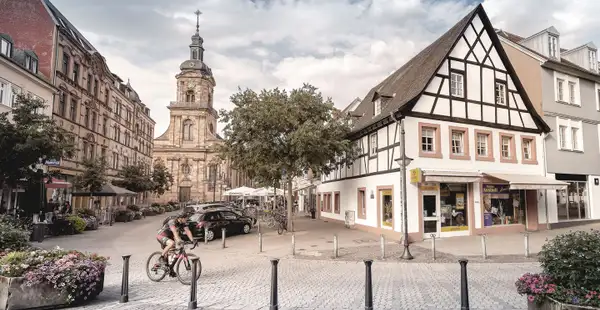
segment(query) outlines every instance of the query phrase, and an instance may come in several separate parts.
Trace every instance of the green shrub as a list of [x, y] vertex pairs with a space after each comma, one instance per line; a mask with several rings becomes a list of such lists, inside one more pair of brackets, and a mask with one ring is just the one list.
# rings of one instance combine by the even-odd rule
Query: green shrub
[[159, 212], [157, 213], [161, 214], [164, 214], [166, 211], [164, 207], [160, 207], [158, 208]]
[[71, 215], [67, 217], [67, 220], [71, 223], [74, 228], [76, 233], [82, 233], [85, 229], [87, 225], [87, 222], [82, 218], [78, 216], [72, 215]]
[[545, 273], [551, 277], [556, 285], [569, 289], [587, 289], [591, 290], [600, 287], [600, 231], [591, 229], [590, 231], [583, 231], [571, 232], [560, 235], [549, 241], [544, 245], [539, 253], [539, 261]]
[[94, 210], [87, 208], [78, 208], [77, 210], [76, 208], [76, 213], [80, 216], [93, 216], [95, 217], [96, 215]]
[[153, 203], [149, 206], [153, 207], [157, 207], [161, 205], [158, 203]]
[[25, 249], [29, 247], [30, 231], [21, 228], [15, 224], [2, 221], [0, 224], [0, 253], [4, 250], [9, 250], [15, 251]]
[[134, 212], [140, 211], [140, 207], [136, 205], [130, 205], [126, 207], [128, 208], [127, 209]]

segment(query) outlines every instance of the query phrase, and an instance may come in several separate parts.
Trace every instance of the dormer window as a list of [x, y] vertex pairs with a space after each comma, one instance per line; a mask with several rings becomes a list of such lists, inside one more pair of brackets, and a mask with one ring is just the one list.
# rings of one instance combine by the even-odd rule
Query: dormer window
[[12, 55], [12, 42], [3, 37], [0, 37], [0, 53], [10, 58]]
[[381, 98], [377, 98], [373, 103], [374, 112], [374, 116], [381, 114], [381, 108], [382, 110], [381, 102]]
[[595, 71], [597, 70], [598, 61], [597, 60], [596, 51], [589, 50], [589, 56], [590, 70]]
[[25, 68], [30, 71], [34, 73], [37, 73], [38, 67], [38, 60], [33, 57], [29, 55], [26, 55], [25, 62]]
[[554, 36], [550, 35], [549, 36], [548, 40], [549, 50], [549, 56], [552, 57], [556, 58], [557, 56], [558, 42], [558, 38]]

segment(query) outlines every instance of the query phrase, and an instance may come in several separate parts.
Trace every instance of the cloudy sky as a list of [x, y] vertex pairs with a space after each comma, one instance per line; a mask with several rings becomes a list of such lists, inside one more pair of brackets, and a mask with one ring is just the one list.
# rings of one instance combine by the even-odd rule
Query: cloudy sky
[[[364, 96], [368, 90], [396, 69], [453, 25], [480, 1], [476, 0], [102, 0], [51, 0], [55, 5], [86, 37], [106, 59], [111, 70], [126, 80], [128, 77], [142, 99], [151, 109], [152, 116], [156, 122], [155, 137], [168, 128], [168, 105], [175, 97], [175, 79], [180, 63], [189, 57], [188, 45], [195, 30], [195, 9], [201, 9], [200, 32], [204, 39], [205, 61], [212, 69], [216, 80], [215, 108], [230, 108], [229, 97], [238, 87], [256, 89], [279, 87], [290, 89], [298, 87], [307, 82], [319, 87], [324, 94], [332, 97], [337, 107], [342, 108], [355, 98]], [[495, 26], [526, 37], [552, 25], [560, 31], [562, 47], [571, 48], [590, 41], [600, 44], [600, 20], [594, 12], [600, 12], [600, 0], [484, 0], [483, 5]]]

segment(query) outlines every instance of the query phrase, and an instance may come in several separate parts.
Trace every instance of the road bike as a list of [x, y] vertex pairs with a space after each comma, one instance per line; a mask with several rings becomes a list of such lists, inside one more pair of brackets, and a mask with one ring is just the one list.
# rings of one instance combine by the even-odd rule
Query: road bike
[[[168, 260], [166, 264], [159, 259], [163, 254], [159, 251], [152, 253], [148, 258], [146, 264], [146, 270], [148, 278], [152, 281], [158, 282], [164, 279], [169, 273], [172, 277], [176, 276], [181, 283], [185, 285], [191, 285], [192, 260], [190, 259], [198, 257], [194, 254], [188, 253], [185, 250], [185, 245], [177, 247], [177, 248], [168, 252]], [[198, 265], [196, 277], [196, 282], [199, 278], [202, 271], [201, 262], [198, 258]], [[197, 240], [189, 250], [193, 250], [198, 245]], [[189, 272], [189, 276], [185, 277], [181, 276], [183, 272]]]

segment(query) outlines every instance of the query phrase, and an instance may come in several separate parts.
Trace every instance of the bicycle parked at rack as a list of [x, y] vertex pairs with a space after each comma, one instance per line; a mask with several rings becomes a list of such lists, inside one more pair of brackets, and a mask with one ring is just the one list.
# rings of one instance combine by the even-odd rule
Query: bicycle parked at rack
[[[198, 257], [194, 254], [188, 253], [185, 250], [185, 244], [173, 250], [169, 251], [167, 264], [161, 263], [160, 258], [162, 254], [160, 251], [153, 252], [147, 259], [146, 268], [147, 276], [151, 281], [158, 282], [164, 279], [169, 274], [175, 273], [178, 279], [183, 285], [191, 285], [191, 277], [192, 263], [191, 258]], [[201, 260], [198, 260], [198, 265], [196, 277], [196, 282], [199, 278], [202, 271]], [[198, 245], [197, 240], [189, 250], [193, 250]], [[186, 278], [182, 276], [182, 272], [189, 272], [189, 276]], [[188, 246], [193, 243], [187, 243]]]
[[277, 219], [278, 223], [278, 230], [277, 230], [279, 235], [282, 235], [284, 231], [287, 231], [287, 216], [282, 216]]

